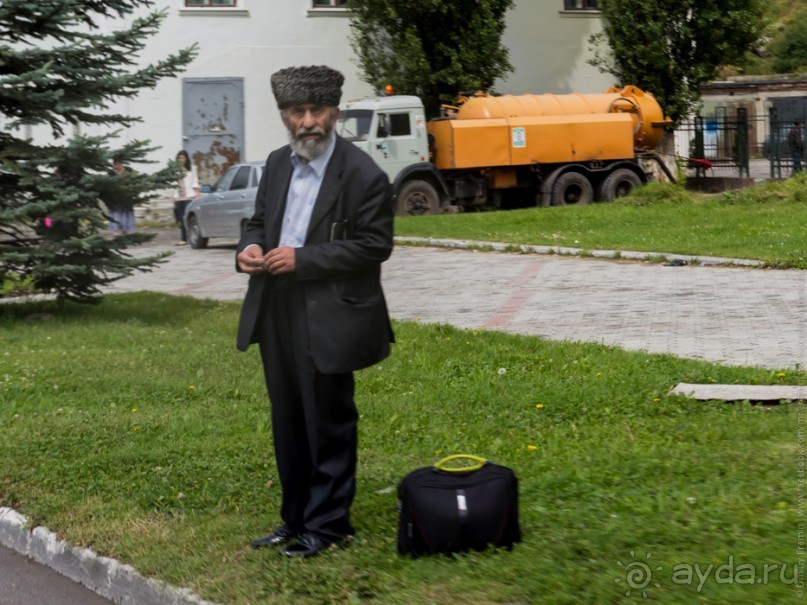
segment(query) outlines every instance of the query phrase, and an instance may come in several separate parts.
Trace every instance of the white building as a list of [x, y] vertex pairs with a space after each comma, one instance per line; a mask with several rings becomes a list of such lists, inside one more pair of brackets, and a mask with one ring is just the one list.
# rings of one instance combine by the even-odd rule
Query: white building
[[[374, 93], [359, 77], [357, 64], [350, 43], [349, 12], [344, 7], [344, 0], [157, 0], [156, 5], [168, 12], [159, 34], [151, 39], [140, 58], [143, 63], [153, 63], [182, 48], [198, 43], [199, 54], [180, 78], [161, 81], [154, 90], [142, 92], [136, 99], [122, 101], [116, 111], [143, 118], [143, 123], [123, 134], [128, 139], [148, 139], [161, 150], [153, 158], [163, 164], [182, 148], [189, 150], [203, 182], [212, 183], [225, 165], [238, 161], [264, 159], [270, 150], [286, 143], [286, 136], [272, 97], [269, 81], [271, 73], [291, 65], [328, 64], [346, 74], [343, 99], [356, 98]], [[590, 57], [588, 37], [601, 29], [596, 0], [517, 0], [515, 8], [508, 13], [504, 42], [515, 70], [495, 87], [500, 94], [598, 92], [611, 85], [611, 79], [586, 63]], [[116, 23], [109, 22], [104, 29], [114, 30]]]

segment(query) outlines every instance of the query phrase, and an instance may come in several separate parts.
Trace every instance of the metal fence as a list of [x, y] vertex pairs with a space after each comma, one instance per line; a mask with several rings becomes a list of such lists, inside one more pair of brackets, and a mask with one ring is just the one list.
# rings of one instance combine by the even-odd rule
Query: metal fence
[[[718, 108], [710, 115], [698, 115], [679, 125], [675, 132], [675, 154], [684, 161], [688, 176], [730, 176], [780, 179], [790, 177], [796, 170], [804, 168], [805, 128], [805, 119], [782, 118], [773, 106], [767, 116], [751, 114], [747, 108], [739, 107], [731, 109]], [[794, 140], [801, 140], [801, 155], [794, 154]], [[790, 135], [795, 126], [799, 128], [795, 136]]]

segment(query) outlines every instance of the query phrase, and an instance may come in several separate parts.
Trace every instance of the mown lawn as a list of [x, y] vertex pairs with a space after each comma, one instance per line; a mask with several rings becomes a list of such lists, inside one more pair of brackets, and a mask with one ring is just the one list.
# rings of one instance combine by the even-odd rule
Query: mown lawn
[[[361, 413], [358, 493], [352, 515], [358, 534], [350, 546], [307, 561], [283, 561], [272, 551], [252, 551], [247, 544], [278, 522], [279, 489], [273, 462], [268, 409], [257, 352], [237, 353], [233, 346], [238, 304], [140, 293], [110, 296], [99, 306], [53, 308], [46, 303], [0, 304], [0, 505], [13, 507], [71, 542], [134, 565], [141, 573], [192, 589], [205, 598], [226, 605], [352, 603], [377, 604], [608, 603], [650, 602], [752, 604], [802, 602], [794, 578], [799, 535], [803, 541], [803, 505], [798, 463], [803, 455], [803, 407], [792, 403], [763, 407], [745, 403], [699, 402], [667, 394], [677, 382], [783, 384], [804, 383], [807, 373], [731, 367], [587, 344], [555, 343], [538, 338], [397, 321], [397, 343], [390, 359], [357, 375], [357, 402]], [[396, 555], [396, 485], [405, 474], [451, 453], [473, 453], [513, 468], [519, 478], [523, 542], [514, 549], [410, 560]]]

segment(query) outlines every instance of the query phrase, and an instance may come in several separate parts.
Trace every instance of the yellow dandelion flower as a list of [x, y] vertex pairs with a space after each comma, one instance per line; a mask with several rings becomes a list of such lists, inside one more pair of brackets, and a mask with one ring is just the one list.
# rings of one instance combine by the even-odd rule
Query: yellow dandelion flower
[[597, 372], [595, 375], [595, 377], [600, 377], [602, 376], [602, 372]]
[[536, 409], [540, 409], [544, 407], [544, 404], [539, 404], [541, 403], [535, 405]]
[[194, 391], [196, 387], [194, 386], [196, 385], [189, 385], [188, 388], [189, 391]]
[[535, 445], [528, 445], [527, 448], [528, 451], [537, 451], [538, 447]]
[[780, 372], [776, 375], [779, 377], [784, 377], [787, 375], [783, 372]]
[[134, 407], [136, 408], [132, 408], [132, 413], [134, 413], [138, 412], [138, 408]]

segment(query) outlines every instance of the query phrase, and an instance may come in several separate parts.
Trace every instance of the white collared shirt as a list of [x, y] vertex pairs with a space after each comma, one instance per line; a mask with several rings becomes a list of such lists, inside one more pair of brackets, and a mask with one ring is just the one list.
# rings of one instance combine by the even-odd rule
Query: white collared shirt
[[315, 204], [324, 176], [328, 164], [335, 148], [336, 134], [332, 131], [328, 146], [322, 154], [309, 162], [305, 162], [292, 151], [291, 158], [293, 168], [281, 230], [279, 246], [302, 247], [305, 242], [313, 208]]

